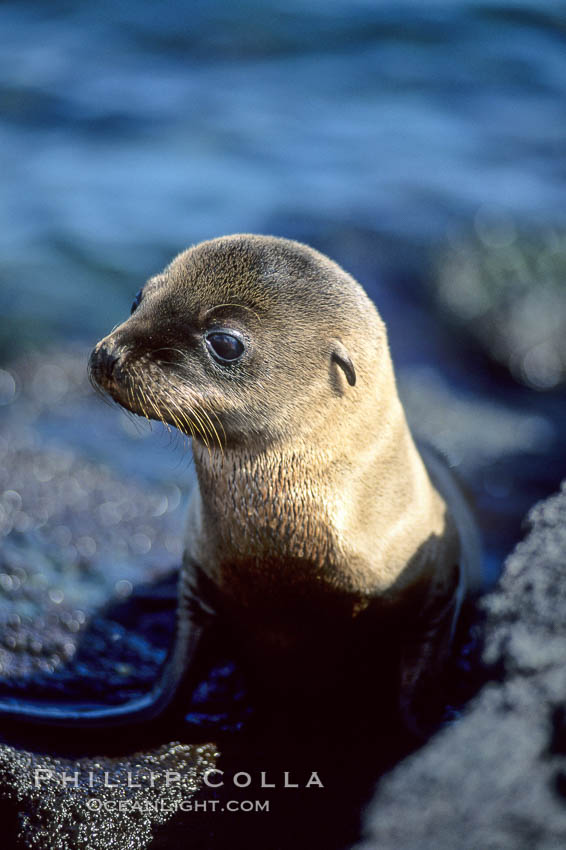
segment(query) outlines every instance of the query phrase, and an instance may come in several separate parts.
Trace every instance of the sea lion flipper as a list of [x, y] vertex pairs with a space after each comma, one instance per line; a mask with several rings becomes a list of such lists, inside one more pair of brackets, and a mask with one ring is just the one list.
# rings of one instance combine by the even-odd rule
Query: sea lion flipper
[[400, 670], [399, 705], [403, 722], [406, 728], [420, 738], [427, 736], [438, 719], [443, 700], [443, 689], [439, 685], [439, 678], [444, 670], [452, 649], [454, 633], [460, 612], [465, 589], [465, 574], [458, 564], [453, 571], [454, 585], [450, 595], [433, 596], [423, 608], [413, 627], [403, 635], [400, 653]]
[[182, 712], [183, 707], [188, 708], [189, 695], [198, 683], [203, 664], [195, 663], [196, 657], [204, 654], [203, 649], [208, 631], [209, 614], [204, 615], [199, 607], [186, 601], [177, 615], [176, 633], [168, 655], [157, 682], [149, 692], [119, 705], [108, 706], [89, 703], [59, 703], [52, 701], [27, 700], [12, 697], [0, 699], [0, 717], [4, 721], [19, 723], [55, 726], [71, 724], [75, 727], [88, 728], [102, 727], [109, 729], [116, 727], [150, 723], [158, 719], [162, 723], [164, 715]]

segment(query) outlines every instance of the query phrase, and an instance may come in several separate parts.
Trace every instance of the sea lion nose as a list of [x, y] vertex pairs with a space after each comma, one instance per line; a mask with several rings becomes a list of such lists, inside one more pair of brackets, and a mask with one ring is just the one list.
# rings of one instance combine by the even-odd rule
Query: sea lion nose
[[97, 382], [104, 379], [111, 380], [115, 368], [120, 358], [121, 349], [108, 339], [105, 339], [98, 343], [90, 355], [89, 364], [89, 370], [92, 377]]

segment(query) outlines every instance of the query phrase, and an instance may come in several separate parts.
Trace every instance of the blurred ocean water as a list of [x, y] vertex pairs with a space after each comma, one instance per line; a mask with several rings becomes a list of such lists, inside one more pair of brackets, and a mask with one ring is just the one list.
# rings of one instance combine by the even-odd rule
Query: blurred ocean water
[[[303, 3], [286, 0], [231, 2], [24, 2], [0, 5], [0, 154], [3, 172], [0, 211], [0, 309], [9, 322], [0, 335], [1, 352], [58, 335], [90, 339], [117, 322], [141, 282], [189, 243], [228, 232], [257, 231], [308, 239], [357, 272], [360, 232], [366, 245], [364, 284], [369, 288], [392, 244], [413, 250], [435, 244], [472, 221], [479, 208], [502, 208], [521, 220], [538, 225], [565, 221], [566, 135], [566, 11], [553, 0], [449, 0], [424, 3], [331, 0]], [[381, 245], [381, 256], [372, 257], [371, 244]]]

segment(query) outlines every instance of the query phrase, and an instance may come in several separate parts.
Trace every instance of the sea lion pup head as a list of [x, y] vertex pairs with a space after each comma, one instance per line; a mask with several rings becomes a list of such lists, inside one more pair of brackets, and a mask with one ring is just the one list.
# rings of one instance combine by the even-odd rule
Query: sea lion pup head
[[[344, 402], [350, 394], [376, 393], [378, 375], [389, 362], [384, 325], [362, 288], [334, 262], [305, 245], [285, 239], [252, 235], [235, 235], [204, 242], [183, 252], [160, 274], [151, 279], [137, 296], [131, 317], [99, 343], [91, 356], [90, 369], [93, 380], [123, 406], [147, 418], [164, 420], [212, 448], [249, 445], [253, 450], [290, 440], [297, 446], [335, 417], [335, 428], [349, 432]], [[369, 418], [379, 414], [374, 402]], [[358, 411], [357, 424], [364, 427]]]

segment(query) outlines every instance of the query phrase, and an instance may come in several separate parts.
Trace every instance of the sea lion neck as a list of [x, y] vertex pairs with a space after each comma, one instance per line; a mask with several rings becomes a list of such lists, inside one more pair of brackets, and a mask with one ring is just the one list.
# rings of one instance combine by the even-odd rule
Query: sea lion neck
[[278, 446], [258, 451], [231, 450], [208, 452], [207, 448], [195, 443], [194, 449], [195, 463], [198, 477], [203, 525], [208, 531], [207, 549], [213, 544], [215, 552], [222, 551], [223, 559], [237, 561], [243, 559], [261, 562], [271, 558], [282, 560], [303, 559], [323, 567], [332, 557], [334, 532], [332, 516], [333, 510], [332, 495], [337, 473], [335, 459], [323, 450], [306, 451], [296, 446]]
[[[397, 538], [398, 533], [406, 534], [407, 528], [390, 528], [391, 501], [403, 504], [406, 510], [421, 515], [422, 530], [414, 529], [423, 544], [433, 526], [439, 533], [443, 525], [443, 506], [420, 461], [404, 418], [400, 416], [357, 464], [352, 465], [347, 446], [340, 452], [336, 447], [283, 445], [260, 451], [227, 450], [222, 454], [195, 443], [194, 452], [199, 484], [198, 499], [198, 523], [191, 525], [193, 556], [208, 573], [210, 563], [220, 586], [230, 581], [230, 572], [239, 564], [246, 564], [246, 570], [257, 568], [259, 577], [265, 572], [265, 564], [272, 563], [272, 575], [277, 574], [275, 564], [281, 565], [278, 581], [284, 582], [289, 563], [295, 564], [294, 581], [299, 581], [298, 572], [307, 584], [317, 579], [347, 593], [369, 593], [385, 591], [399, 581], [407, 560], [404, 549], [416, 545], [413, 536], [401, 547]], [[400, 477], [378, 476], [375, 470], [383, 469], [383, 452], [394, 456], [393, 463], [404, 471]]]
[[241, 499], [247, 502], [248, 507], [269, 497], [270, 501], [260, 511], [259, 504], [255, 505], [252, 513], [264, 515], [272, 508], [275, 513], [283, 503], [291, 506], [298, 496], [303, 502], [308, 495], [310, 502], [317, 496], [322, 497], [325, 489], [320, 481], [335, 479], [336, 458], [322, 448], [315, 449], [278, 443], [265, 447], [234, 447], [221, 450], [215, 448], [211, 451], [200, 442], [193, 441], [193, 450], [201, 497], [206, 508], [214, 513], [218, 510], [224, 517], [229, 504], [236, 511], [241, 511]]

